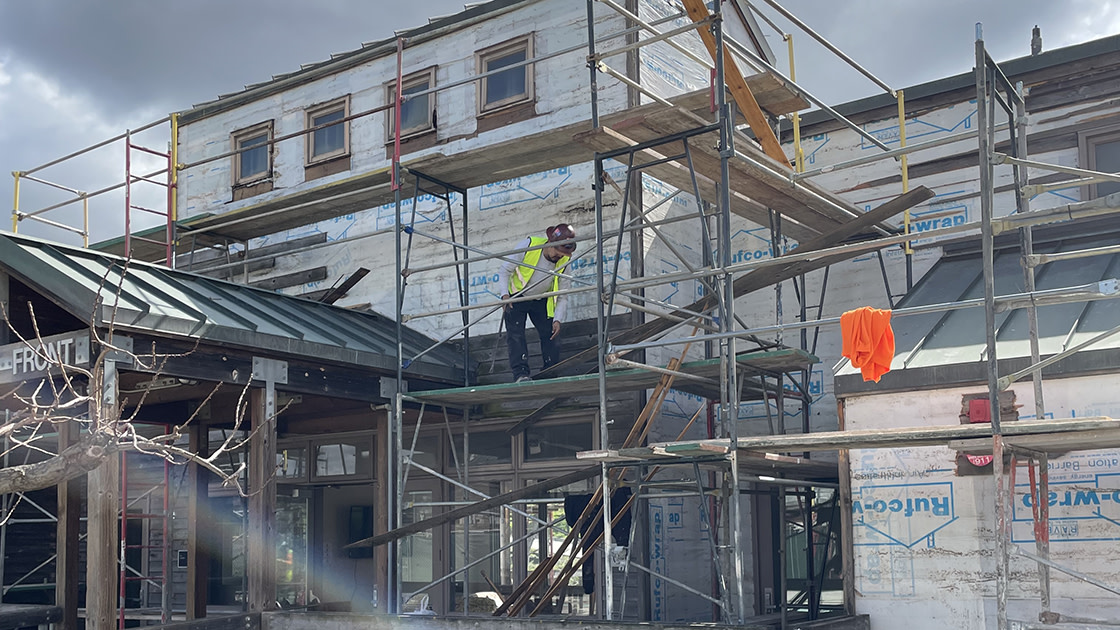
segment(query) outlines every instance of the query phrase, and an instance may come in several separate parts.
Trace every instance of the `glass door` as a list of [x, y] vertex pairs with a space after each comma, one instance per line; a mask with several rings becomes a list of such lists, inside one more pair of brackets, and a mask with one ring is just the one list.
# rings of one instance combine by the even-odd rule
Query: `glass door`
[[306, 497], [286, 496], [279, 494], [277, 498], [276, 531], [276, 599], [282, 608], [302, 607], [308, 604], [307, 560], [308, 538], [308, 501]]

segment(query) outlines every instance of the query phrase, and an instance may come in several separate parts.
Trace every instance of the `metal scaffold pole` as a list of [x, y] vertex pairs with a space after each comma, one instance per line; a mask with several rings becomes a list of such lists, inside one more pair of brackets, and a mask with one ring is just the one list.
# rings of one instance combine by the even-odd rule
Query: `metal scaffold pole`
[[[726, 94], [724, 41], [722, 15], [718, 14], [711, 26], [715, 39], [715, 81], [720, 133], [720, 162], [719, 207], [717, 238], [721, 267], [727, 267], [731, 263], [730, 161], [735, 155], [733, 140], [733, 120]], [[729, 459], [729, 474], [731, 484], [729, 514], [735, 590], [734, 617], [740, 625], [744, 622], [745, 582], [743, 553], [745, 545], [742, 527], [742, 508], [737, 458], [733, 456]], [[737, 452], [738, 395], [736, 355], [737, 338], [729, 337], [720, 342], [721, 376], [721, 421], [725, 434], [730, 440], [732, 454]], [[732, 332], [735, 323], [734, 282], [732, 274], [723, 273], [720, 284], [719, 323], [721, 332]]]
[[[391, 486], [386, 494], [388, 512], [391, 516], [389, 531], [398, 528], [403, 521], [403, 503], [404, 497], [402, 457], [403, 411], [403, 363], [404, 359], [402, 318], [405, 282], [403, 269], [401, 225], [402, 221], [402, 204], [400, 154], [401, 107], [403, 98], [402, 65], [404, 39], [397, 37], [396, 80], [394, 91], [394, 152], [391, 167], [395, 209], [394, 235], [395, 241], [395, 269], [394, 278], [395, 294], [396, 344], [397, 352], [395, 369], [396, 373], [395, 390], [392, 406], [391, 428], [387, 446]], [[387, 613], [400, 613], [402, 606], [402, 574], [400, 570], [400, 541], [394, 541], [389, 545], [388, 556]]]
[[994, 275], [994, 237], [992, 224], [994, 209], [993, 165], [995, 96], [982, 33], [982, 24], [976, 24], [975, 55], [975, 70], [978, 136], [979, 143], [978, 156], [980, 182], [982, 259], [985, 308], [986, 361], [989, 395], [989, 411], [993, 436], [993, 473], [996, 489], [995, 555], [997, 626], [1000, 630], [1008, 629], [1007, 608], [1009, 557], [1009, 493], [1014, 489], [1008, 488], [1004, 468], [1004, 448], [1001, 429], [997, 358], [996, 353], [996, 322]]

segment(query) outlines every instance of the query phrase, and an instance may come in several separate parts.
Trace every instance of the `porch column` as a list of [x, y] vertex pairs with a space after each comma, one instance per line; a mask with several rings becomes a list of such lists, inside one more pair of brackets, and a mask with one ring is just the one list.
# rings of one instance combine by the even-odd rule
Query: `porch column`
[[[120, 544], [118, 515], [120, 508], [120, 454], [114, 452], [99, 466], [87, 474], [87, 511], [86, 630], [112, 630], [117, 625]], [[103, 366], [102, 399], [98, 422], [116, 421], [117, 373], [115, 359], [106, 359]]]
[[[81, 498], [79, 492], [79, 479], [70, 479], [57, 485], [56, 569], [55, 605], [62, 609], [63, 617], [60, 625], [56, 625], [57, 630], [78, 630], [78, 590], [79, 584], [78, 551], [81, 504]], [[68, 422], [58, 425], [59, 453], [78, 441], [78, 427], [76, 422]]]
[[[208, 601], [208, 582], [210, 558], [214, 536], [211, 523], [205, 522], [200, 523], [200, 514], [209, 514], [208, 484], [211, 476], [208, 470], [194, 462], [188, 464], [187, 479], [188, 503], [187, 575], [186, 594], [186, 616], [189, 621], [206, 617], [206, 608]], [[209, 452], [208, 435], [208, 426], [195, 425], [190, 428], [189, 441], [189, 448], [192, 453], [203, 455]]]
[[264, 381], [264, 388], [251, 391], [250, 415], [252, 434], [250, 440], [249, 467], [249, 514], [247, 546], [248, 609], [251, 613], [276, 609], [276, 515], [276, 383], [287, 383], [287, 366], [285, 362], [258, 357], [253, 358], [253, 381]]

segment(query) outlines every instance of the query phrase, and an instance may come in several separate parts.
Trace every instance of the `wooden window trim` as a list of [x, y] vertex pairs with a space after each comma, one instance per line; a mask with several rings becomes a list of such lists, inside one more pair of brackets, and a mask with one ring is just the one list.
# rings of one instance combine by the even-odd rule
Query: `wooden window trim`
[[240, 141], [265, 133], [267, 138], [267, 168], [263, 173], [244, 178], [240, 177], [241, 167], [241, 153], [236, 153], [232, 156], [231, 183], [234, 188], [250, 186], [272, 178], [274, 152], [273, 137], [273, 120], [268, 121], [231, 132], [231, 151], [238, 151]]
[[[436, 122], [437, 92], [432, 92], [427, 95], [429, 99], [429, 105], [424, 125], [408, 129], [402, 128], [401, 133], [401, 140], [403, 141], [425, 135], [436, 131]], [[396, 83], [395, 79], [384, 84], [387, 102], [390, 106], [385, 115], [387, 145], [395, 141], [394, 103]], [[436, 87], [436, 66], [432, 66], [410, 74], [402, 76], [402, 85], [406, 89], [419, 82], [423, 79], [427, 80], [430, 89]]]
[[[1094, 147], [1099, 144], [1113, 142], [1120, 142], [1120, 123], [1116, 123], [1088, 131], [1078, 132], [1079, 164], [1080, 168], [1091, 170], [1096, 170]], [[1097, 184], [1081, 186], [1080, 192], [1082, 202], [1097, 198]]]
[[[342, 148], [331, 152], [313, 156], [314, 142], [314, 132], [305, 133], [305, 165], [310, 166], [350, 155], [350, 121], [347, 120], [339, 124], [343, 124], [343, 144]], [[341, 109], [344, 119], [350, 115], [350, 94], [341, 98], [309, 107], [305, 111], [305, 129], [310, 129], [315, 126], [313, 122], [314, 118]]]
[[[490, 114], [525, 103], [532, 103], [535, 99], [535, 61], [521, 68], [526, 72], [526, 92], [522, 95], [508, 98], [489, 104], [485, 102], [488, 77], [483, 77], [478, 81], [477, 98], [478, 117]], [[488, 59], [503, 56], [523, 48], [525, 49], [526, 59], [534, 59], [534, 38], [532, 33], [494, 45], [476, 52], [475, 56], [477, 73], [481, 75], [486, 72], [485, 67]]]

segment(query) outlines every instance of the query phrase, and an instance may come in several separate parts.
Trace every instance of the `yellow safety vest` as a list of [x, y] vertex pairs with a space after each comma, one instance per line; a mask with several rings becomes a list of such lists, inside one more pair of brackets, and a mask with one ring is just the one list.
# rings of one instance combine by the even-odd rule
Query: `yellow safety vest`
[[[543, 248], [529, 250], [524, 253], [522, 264], [516, 268], [515, 273], [510, 275], [509, 288], [509, 294], [514, 295], [527, 286], [542, 256]], [[554, 317], [556, 301], [556, 296], [550, 296], [547, 300], [547, 313], [549, 317]], [[530, 247], [538, 247], [548, 242], [548, 238], [538, 237], [530, 237]], [[570, 257], [564, 255], [556, 264], [556, 269], [561, 269], [570, 261]], [[559, 289], [559, 276], [553, 276], [551, 291], [556, 293]]]

